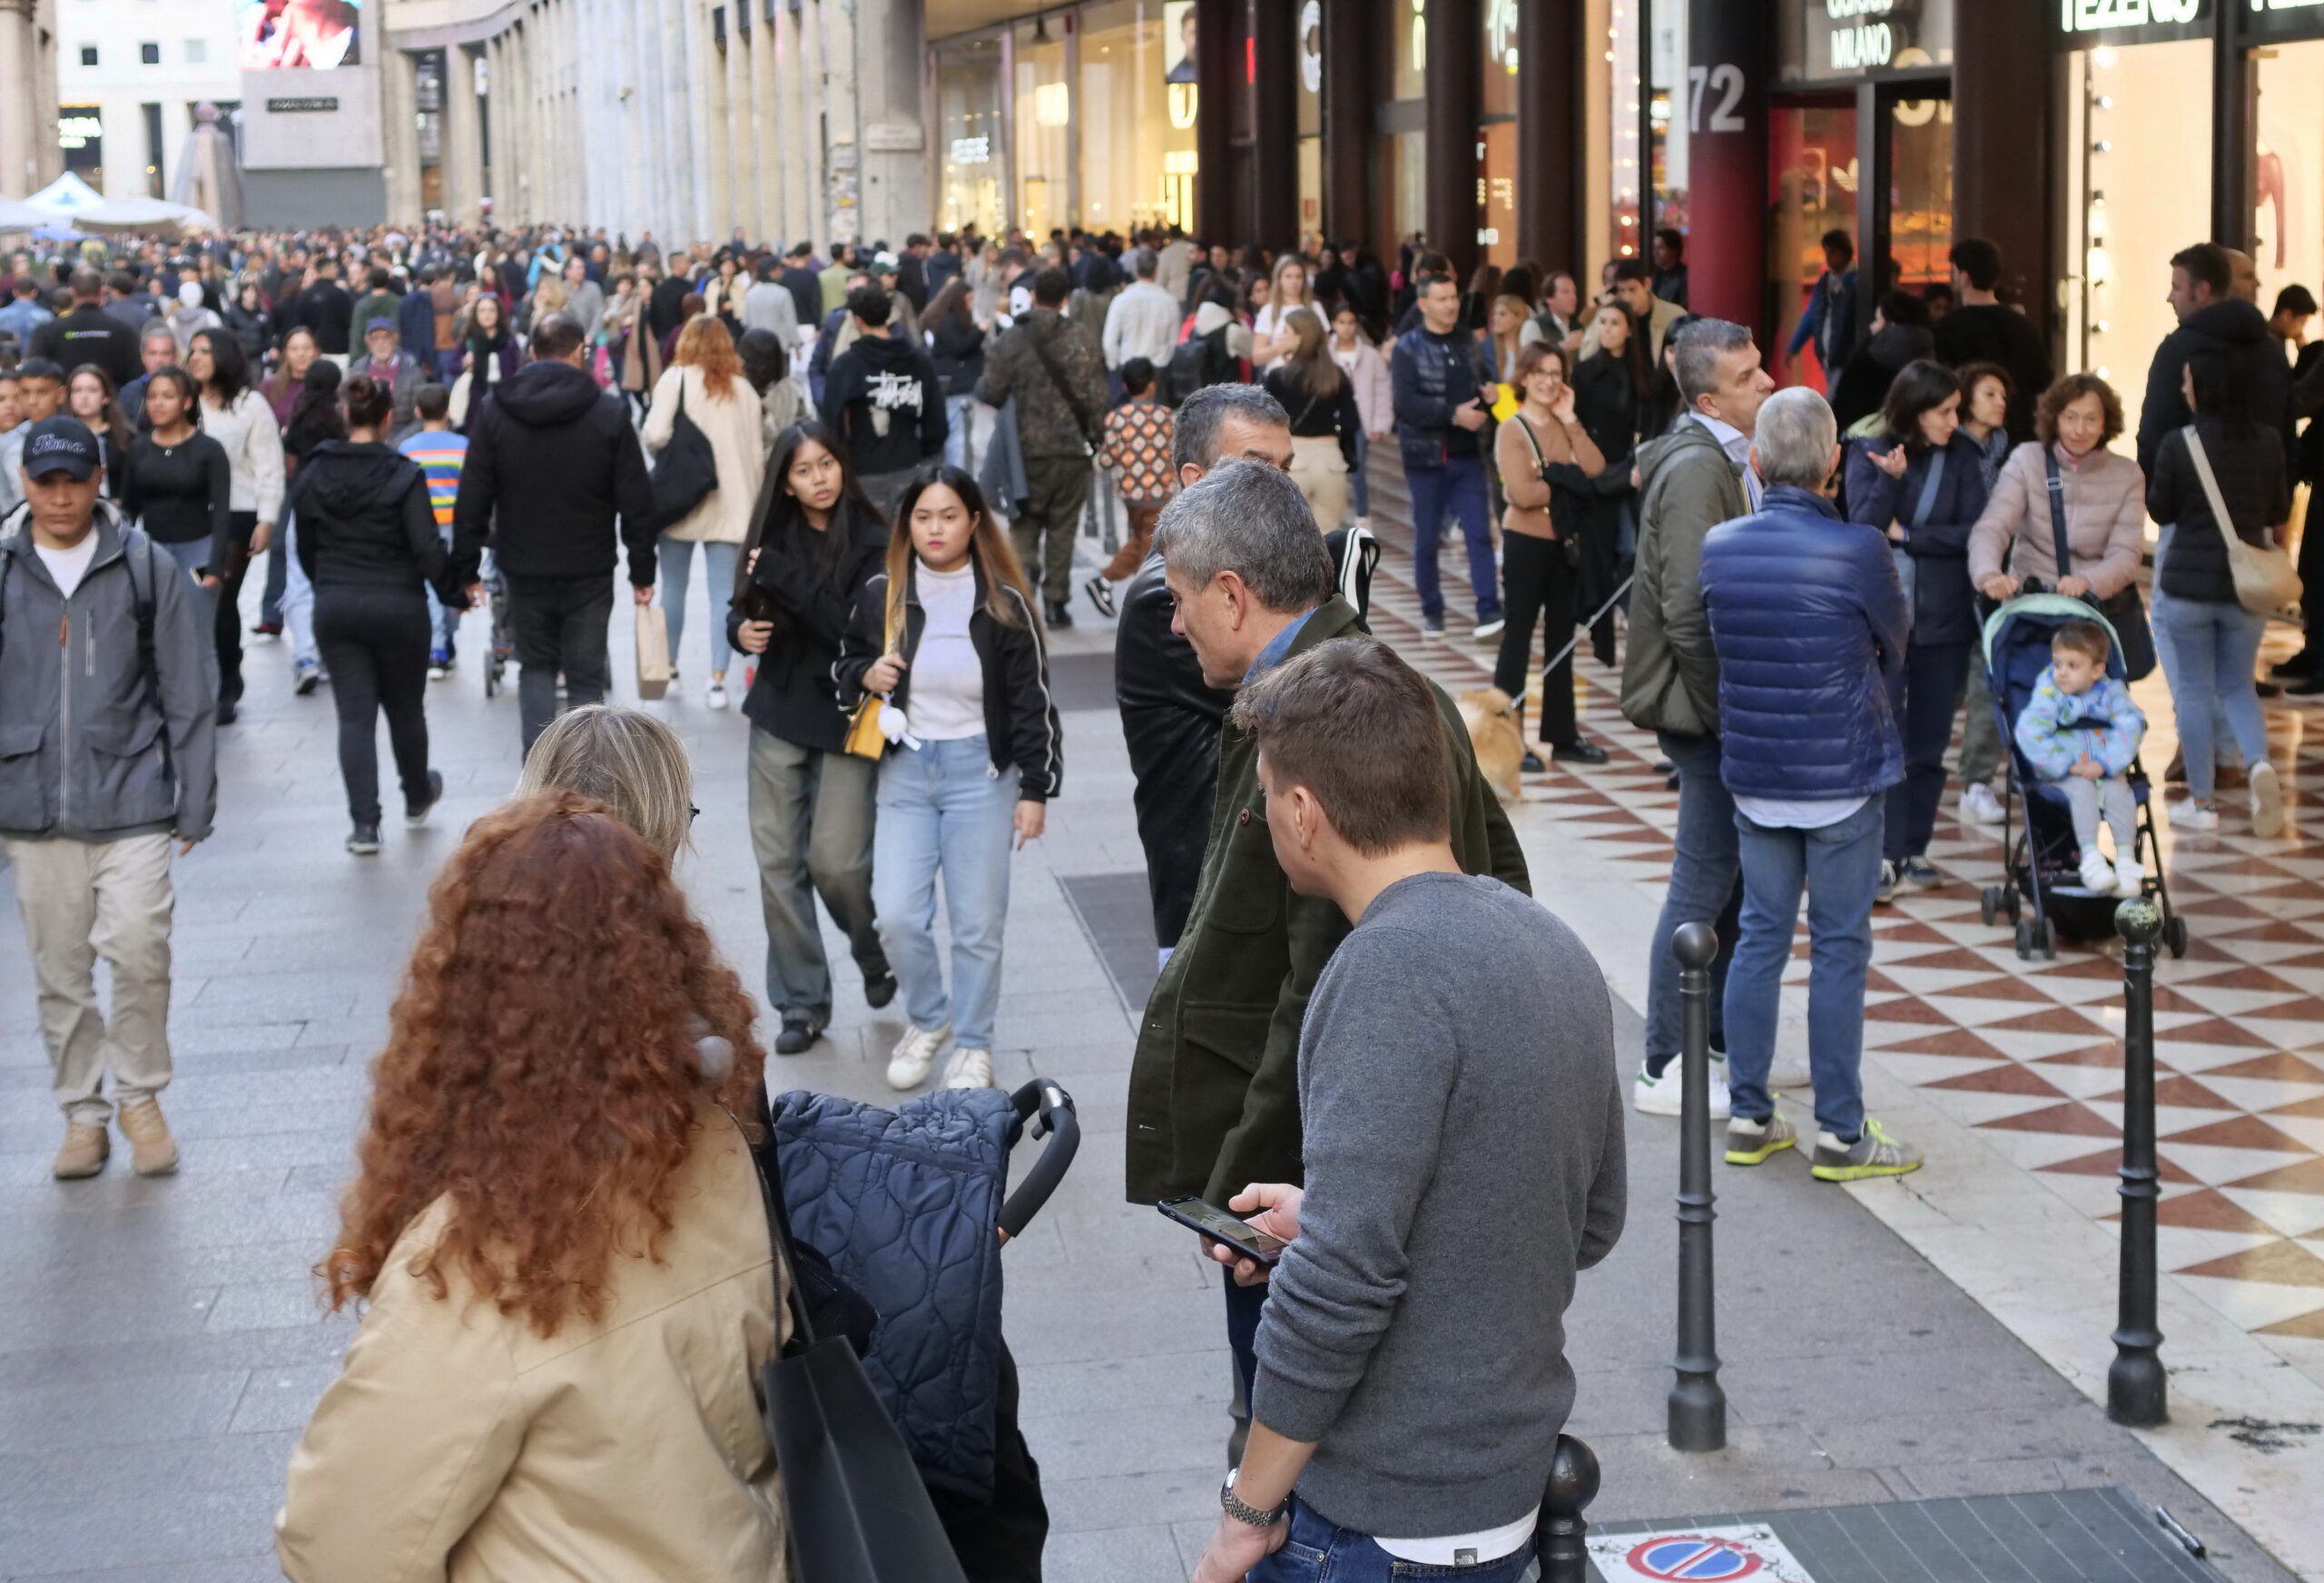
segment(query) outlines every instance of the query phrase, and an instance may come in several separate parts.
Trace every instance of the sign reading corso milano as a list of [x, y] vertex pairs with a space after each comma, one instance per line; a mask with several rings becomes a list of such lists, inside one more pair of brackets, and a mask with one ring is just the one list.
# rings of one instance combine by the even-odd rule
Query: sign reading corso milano
[[1951, 5], [1946, 0], [1807, 0], [1804, 6], [1805, 60], [1791, 63], [1787, 73], [1813, 80], [1829, 80], [1896, 69], [1930, 65], [1949, 60], [1952, 44]]

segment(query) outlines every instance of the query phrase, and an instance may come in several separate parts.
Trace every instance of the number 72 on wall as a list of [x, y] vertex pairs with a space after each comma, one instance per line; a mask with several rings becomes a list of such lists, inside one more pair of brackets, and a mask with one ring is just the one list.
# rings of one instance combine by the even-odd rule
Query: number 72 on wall
[[[1740, 66], [1731, 64], [1689, 66], [1689, 132], [1737, 133], [1746, 131], [1746, 122], [1738, 110], [1745, 93], [1745, 77]], [[1703, 108], [1707, 92], [1718, 97], [1710, 113], [1708, 128], [1703, 125]]]

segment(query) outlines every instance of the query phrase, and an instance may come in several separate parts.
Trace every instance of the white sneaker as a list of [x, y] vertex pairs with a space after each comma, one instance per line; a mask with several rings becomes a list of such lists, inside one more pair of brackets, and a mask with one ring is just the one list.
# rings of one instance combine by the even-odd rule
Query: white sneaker
[[2128, 899], [2138, 898], [2142, 892], [2144, 872], [2142, 863], [2135, 856], [2124, 854], [2119, 857], [2113, 870], [2114, 890], [2118, 896]]
[[2254, 834], [2263, 838], [2272, 838], [2280, 834], [2284, 827], [2284, 807], [2279, 778], [2270, 763], [2263, 762], [2250, 767], [2249, 773], [2250, 802]]
[[2219, 817], [2215, 808], [2203, 806], [2190, 797], [2168, 804], [2169, 821], [2174, 828], [2185, 831], [2211, 831], [2219, 829]]
[[1998, 824], [2004, 821], [2004, 809], [1988, 784], [1978, 782], [1969, 785], [1962, 793], [1959, 804], [1962, 816], [1974, 822], [1982, 824]]
[[891, 1089], [906, 1091], [916, 1087], [926, 1079], [936, 1057], [950, 1039], [950, 1025], [932, 1030], [910, 1029], [894, 1047], [886, 1073], [886, 1078]]
[[2081, 860], [2079, 875], [2083, 887], [2095, 895], [2110, 895], [2116, 890], [2113, 869], [2101, 850], [2093, 847], [2084, 850]]
[[1778, 1053], [1772, 1060], [1767, 1083], [1768, 1088], [1804, 1088], [1812, 1086], [1812, 1074], [1810, 1066], [1806, 1057]]
[[432, 682], [438, 682], [448, 679], [450, 674], [448, 667], [442, 664], [431, 664], [427, 672], [428, 679]]
[[714, 711], [722, 711], [728, 707], [728, 694], [724, 683], [714, 679], [708, 687], [705, 697], [705, 706]]
[[992, 1087], [992, 1067], [990, 1052], [980, 1048], [962, 1047], [955, 1051], [946, 1067], [942, 1086], [947, 1089], [968, 1089]]
[[[1680, 1057], [1674, 1057], [1660, 1078], [1653, 1077], [1642, 1062], [1633, 1085], [1633, 1106], [1640, 1114], [1672, 1116], [1682, 1115], [1682, 1076], [1679, 1067]], [[1709, 1085], [1709, 1114], [1713, 1119], [1726, 1119], [1729, 1114], [1729, 1093], [1721, 1074], [1716, 1068], [1710, 1073]]]
[[1490, 620], [1479, 622], [1472, 630], [1472, 638], [1480, 642], [1498, 636], [1505, 628], [1506, 623], [1505, 617], [1497, 617]]

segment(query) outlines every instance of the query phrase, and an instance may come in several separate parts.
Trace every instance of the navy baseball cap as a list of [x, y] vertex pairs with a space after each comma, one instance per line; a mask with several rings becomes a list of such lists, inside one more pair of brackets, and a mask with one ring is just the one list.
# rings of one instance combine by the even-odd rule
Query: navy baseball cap
[[36, 422], [28, 429], [22, 454], [22, 467], [26, 476], [34, 479], [61, 471], [77, 481], [86, 481], [102, 465], [102, 455], [95, 437], [81, 420], [70, 416], [55, 416]]

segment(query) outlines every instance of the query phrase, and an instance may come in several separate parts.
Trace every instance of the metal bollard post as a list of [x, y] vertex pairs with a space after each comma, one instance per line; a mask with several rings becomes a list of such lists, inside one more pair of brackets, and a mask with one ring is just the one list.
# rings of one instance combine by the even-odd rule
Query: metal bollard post
[[2123, 900], [2115, 912], [2116, 928], [2124, 940], [2125, 1016], [2123, 1136], [2119, 1195], [2122, 1202], [2117, 1327], [2112, 1335], [2118, 1352], [2109, 1370], [2107, 1416], [2114, 1422], [2134, 1427], [2156, 1427], [2168, 1421], [2166, 1373], [2158, 1352], [2162, 1338], [2157, 1323], [2157, 1208], [2160, 1197], [2156, 1152], [2152, 987], [2154, 948], [2162, 922], [2160, 908], [2148, 900]]
[[1581, 1514], [1600, 1489], [1600, 1471], [1597, 1459], [1586, 1443], [1568, 1434], [1559, 1435], [1536, 1535], [1541, 1583], [1590, 1583], [1593, 1569], [1584, 1541], [1588, 1526]]
[[1678, 1344], [1673, 1364], [1677, 1378], [1668, 1398], [1668, 1442], [1674, 1450], [1711, 1452], [1726, 1445], [1726, 1405], [1716, 1352], [1713, 1245], [1714, 1197], [1710, 1175], [1711, 1119], [1709, 1113], [1710, 966], [1718, 951], [1718, 934], [1709, 923], [1684, 923], [1676, 932], [1671, 949], [1680, 965], [1679, 991], [1682, 1011], [1682, 1094], [1680, 1183], [1677, 1199], [1679, 1229]]

